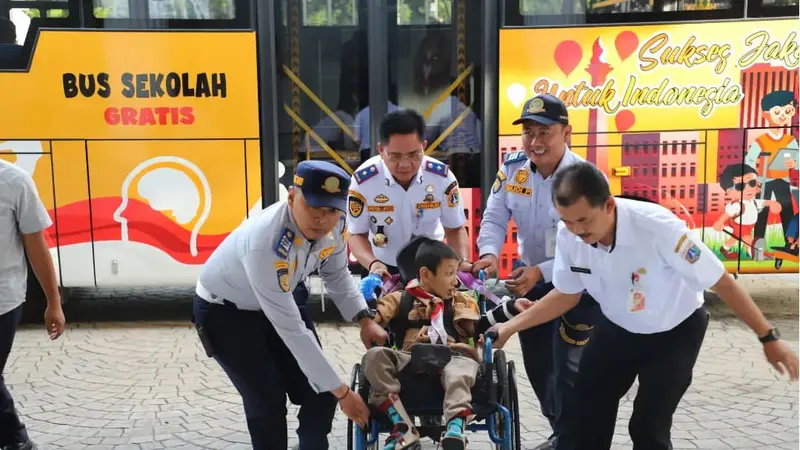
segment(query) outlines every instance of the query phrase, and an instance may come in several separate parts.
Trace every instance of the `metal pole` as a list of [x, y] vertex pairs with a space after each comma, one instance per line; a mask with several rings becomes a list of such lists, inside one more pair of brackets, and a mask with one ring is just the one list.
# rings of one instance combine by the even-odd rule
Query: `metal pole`
[[387, 2], [383, 1], [368, 0], [367, 11], [368, 20], [367, 27], [368, 60], [369, 74], [370, 136], [371, 156], [377, 155], [377, 144], [380, 140], [379, 133], [379, 126], [388, 109], [387, 105], [388, 99], [388, 20], [387, 16], [388, 12]]
[[259, 107], [259, 118], [262, 206], [265, 207], [274, 203], [278, 200], [278, 162], [279, 155], [278, 136], [278, 110], [279, 96], [277, 86], [277, 68], [281, 61], [277, 61], [275, 9], [273, 2], [266, 2], [252, 1], [256, 14], [256, 26], [258, 65]]
[[490, 189], [499, 166], [498, 157], [498, 97], [499, 43], [498, 1], [482, 1], [483, 27], [483, 33], [482, 62], [484, 67], [483, 74], [482, 127], [483, 145], [483, 151], [481, 155], [481, 165], [483, 169], [480, 182], [483, 205], [488, 200]]

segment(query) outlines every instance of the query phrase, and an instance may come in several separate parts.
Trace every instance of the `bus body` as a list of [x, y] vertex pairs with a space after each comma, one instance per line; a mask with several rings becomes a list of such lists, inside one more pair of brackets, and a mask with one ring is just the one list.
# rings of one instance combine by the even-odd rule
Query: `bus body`
[[[788, 125], [780, 115], [791, 111], [760, 111], [761, 99], [772, 91], [789, 90], [797, 97], [798, 37], [791, 16], [798, 6], [774, 6], [768, 0], [739, 3], [616, 1], [599, 2], [512, 0], [497, 3], [478, 0], [287, 0], [257, 3], [246, 0], [0, 0], [0, 16], [16, 24], [16, 42], [0, 42], [0, 158], [15, 162], [32, 175], [54, 223], [47, 232], [62, 287], [86, 287], [190, 285], [210, 253], [239, 223], [276, 199], [285, 198], [294, 166], [302, 159], [325, 159], [352, 171], [376, 150], [377, 124], [384, 113], [398, 106], [417, 109], [426, 116], [427, 153], [448, 163], [459, 180], [475, 259], [482, 207], [499, 163], [521, 145], [519, 129], [511, 125], [525, 99], [543, 91], [561, 96], [570, 107], [573, 130], [570, 147], [608, 173], [614, 194], [631, 194], [659, 201], [684, 219], [734, 273], [798, 272], [796, 252], [785, 252], [786, 217], [797, 221], [797, 166], [770, 171], [774, 158], [756, 150], [767, 142], [788, 161], [797, 156], [797, 113], [792, 112]], [[768, 212], [761, 243], [754, 228], [719, 218], [727, 211], [745, 211], [749, 221], [754, 213], [734, 188], [724, 189], [719, 176], [731, 165], [742, 165], [755, 153], [757, 176], [756, 213]], [[501, 257], [500, 277], [507, 275], [516, 256], [516, 232], [512, 222]], [[793, 214], [781, 213], [774, 204], [786, 205], [787, 184]], [[731, 238], [727, 254], [718, 253]]]

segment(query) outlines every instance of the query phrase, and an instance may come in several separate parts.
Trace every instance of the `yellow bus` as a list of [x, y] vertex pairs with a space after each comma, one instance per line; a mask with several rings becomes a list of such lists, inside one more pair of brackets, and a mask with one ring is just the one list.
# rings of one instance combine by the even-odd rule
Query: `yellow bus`
[[[791, 167], [797, 140], [797, 113], [788, 109], [759, 109], [767, 93], [789, 91], [797, 98], [797, 0], [706, 1], [648, 0], [275, 0], [0, 0], [0, 158], [12, 161], [31, 173], [55, 224], [47, 231], [62, 288], [192, 286], [201, 265], [222, 239], [244, 219], [285, 195], [296, 163], [303, 159], [326, 159], [352, 171], [375, 151], [378, 124], [385, 113], [397, 107], [415, 108], [426, 116], [428, 153], [449, 164], [458, 179], [473, 241], [478, 234], [482, 207], [502, 157], [520, 146], [519, 130], [511, 125], [524, 99], [538, 92], [552, 92], [569, 102], [575, 132], [570, 146], [609, 174], [615, 192], [656, 199], [682, 217], [716, 250], [733, 273], [798, 272], [797, 253], [788, 240], [797, 229], [797, 170]], [[516, 256], [515, 230], [511, 227], [501, 259], [500, 276], [507, 275]], [[751, 165], [756, 172], [730, 180], [720, 180], [728, 167]], [[42, 295], [33, 277], [28, 295]], [[37, 317], [39, 300], [25, 305]], [[745, 185], [754, 202], [741, 199]]]

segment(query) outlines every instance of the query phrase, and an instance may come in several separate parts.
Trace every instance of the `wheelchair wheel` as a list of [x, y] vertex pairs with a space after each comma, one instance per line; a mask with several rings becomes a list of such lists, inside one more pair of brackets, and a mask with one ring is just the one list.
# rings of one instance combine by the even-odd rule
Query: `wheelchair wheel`
[[[511, 448], [516, 449], [521, 447], [514, 447], [516, 441], [514, 438], [518, 432], [518, 426], [516, 427], [515, 413], [513, 408], [508, 371], [509, 367], [503, 350], [496, 350], [493, 355], [495, 371], [493, 377], [495, 380], [495, 387], [497, 390], [497, 400], [500, 405], [509, 410], [511, 417], [511, 436], [506, 437], [511, 439]], [[495, 420], [495, 425], [498, 435], [503, 435], [505, 426], [505, 420], [502, 414], [498, 411], [491, 420]], [[497, 443], [495, 446], [496, 450], [505, 450], [503, 445]]]
[[[368, 390], [365, 379], [361, 370], [361, 364], [356, 363], [352, 369], [350, 381], [350, 389], [354, 392], [358, 393], [365, 399], [367, 398]], [[356, 424], [349, 419], [347, 421], [347, 450], [378, 450], [378, 443], [371, 445], [366, 445], [362, 448], [356, 448], [356, 433], [364, 433]]]
[[511, 403], [512, 431], [513, 438], [512, 445], [512, 450], [522, 450], [521, 441], [520, 418], [518, 392], [517, 387], [515, 366], [514, 361], [509, 361], [507, 364], [508, 385], [509, 399]]

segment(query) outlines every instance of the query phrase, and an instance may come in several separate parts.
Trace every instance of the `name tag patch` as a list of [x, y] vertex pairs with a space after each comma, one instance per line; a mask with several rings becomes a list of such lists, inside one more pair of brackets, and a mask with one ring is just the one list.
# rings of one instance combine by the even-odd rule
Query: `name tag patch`
[[532, 189], [527, 187], [520, 186], [508, 183], [506, 185], [506, 191], [513, 194], [517, 194], [521, 195], [530, 196], [532, 195]]
[[392, 205], [376, 206], [378, 205], [371, 205], [369, 206], [368, 207], [368, 211], [371, 212], [394, 212], [394, 206]]
[[592, 273], [590, 269], [582, 267], [574, 266], [570, 266], [571, 273], [572, 272], [577, 273], [590, 274]]
[[424, 202], [418, 203], [416, 205], [416, 209], [437, 209], [441, 207], [441, 202], [437, 201], [426, 201], [428, 202]]

